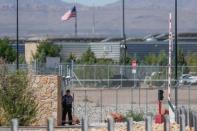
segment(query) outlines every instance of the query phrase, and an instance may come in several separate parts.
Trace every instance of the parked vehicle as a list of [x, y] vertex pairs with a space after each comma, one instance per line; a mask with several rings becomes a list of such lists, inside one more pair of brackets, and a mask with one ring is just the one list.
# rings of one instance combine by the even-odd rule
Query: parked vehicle
[[197, 76], [192, 76], [190, 77], [189, 77], [191, 85], [192, 84], [197, 84]]
[[192, 84], [197, 84], [197, 76], [195, 76], [188, 74], [184, 74], [180, 77], [179, 82], [179, 84], [183, 85]]
[[190, 79], [188, 79], [192, 76], [189, 74], [185, 74], [181, 75], [181, 77], [179, 79], [179, 84], [181, 84], [185, 85], [190, 83]]

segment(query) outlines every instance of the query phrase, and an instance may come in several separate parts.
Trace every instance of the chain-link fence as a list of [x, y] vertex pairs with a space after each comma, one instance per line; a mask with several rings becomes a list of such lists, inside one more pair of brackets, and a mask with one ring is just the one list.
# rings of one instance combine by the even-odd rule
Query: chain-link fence
[[[144, 115], [151, 112], [151, 113], [156, 114], [158, 111], [158, 88], [125, 88], [119, 89], [121, 88], [113, 89], [98, 89], [87, 88], [83, 89], [74, 89], [72, 90], [74, 97], [74, 107], [73, 107], [75, 115], [81, 117], [86, 114], [90, 120], [93, 121], [104, 121], [109, 114], [113, 112], [118, 112], [125, 115], [131, 111], [140, 113], [144, 113]], [[196, 97], [197, 90], [197, 86], [185, 86], [181, 88], [178, 88], [178, 105], [179, 107], [184, 106], [188, 108], [188, 109], [197, 110], [196, 106], [197, 96]], [[169, 107], [167, 97], [167, 89], [163, 89], [164, 91], [164, 98], [163, 102], [162, 109], [169, 109]], [[172, 105], [174, 102], [174, 91], [172, 88], [171, 97]]]
[[[119, 112], [125, 115], [130, 111], [147, 113], [151, 112], [155, 114], [157, 112], [158, 94], [158, 90], [160, 89], [164, 90], [164, 99], [163, 103], [165, 108], [168, 108], [167, 97], [167, 92], [168, 66], [138, 66], [136, 69], [136, 73], [133, 73], [131, 66], [115, 65], [58, 65], [53, 68], [49, 68], [44, 64], [34, 64], [32, 65], [26, 65], [20, 66], [21, 69], [33, 72], [40, 75], [53, 74], [62, 76], [62, 89], [71, 88], [74, 95], [74, 103], [73, 110], [74, 114], [81, 118], [84, 114], [88, 116], [90, 120], [95, 121], [103, 121], [109, 113], [114, 112]], [[178, 91], [178, 106], [184, 106], [192, 109], [197, 110], [196, 106], [197, 96], [197, 87], [196, 83], [187, 83], [187, 78], [182, 78], [177, 82], [179, 82]], [[189, 73], [195, 74], [197, 67], [188, 67], [183, 66], [178, 68], [178, 73], [179, 77], [185, 74], [189, 75]], [[174, 83], [171, 90], [171, 99], [172, 103], [175, 103], [174, 93]], [[9, 65], [9, 70], [15, 70], [14, 65]], [[174, 70], [171, 75], [174, 76]], [[172, 78], [172, 84], [174, 81]]]
[[[146, 86], [153, 87], [166, 87], [168, 78], [168, 67], [166, 66], [139, 66], [136, 68], [136, 72], [133, 72], [131, 66], [115, 65], [61, 65], [59, 69], [60, 69], [61, 75], [70, 76], [72, 82], [71, 86], [74, 87], [88, 87], [101, 88], [105, 87], [107, 88], [116, 87], [114, 88], [121, 87], [143, 87], [145, 88]], [[183, 74], [196, 73], [197, 69], [197, 67], [185, 66], [180, 66], [182, 67], [178, 67], [178, 73], [179, 79]], [[174, 76], [174, 67], [171, 68], [173, 68], [172, 72], [172, 76]], [[172, 84], [175, 84], [174, 79], [172, 79]], [[191, 84], [195, 84], [195, 81], [194, 83]]]
[[[46, 75], [48, 74], [59, 75], [66, 79], [65, 80], [70, 83], [63, 86], [70, 87], [81, 87], [104, 88], [131, 87], [140, 87], [144, 88], [149, 87], [165, 87], [167, 86], [168, 76], [168, 67], [166, 66], [137, 66], [136, 71], [134, 72], [132, 71], [132, 67], [129, 65], [126, 66], [122, 65], [90, 65], [68, 64], [59, 64], [53, 67], [49, 66], [45, 64], [33, 63], [34, 64], [26, 65], [20, 65], [20, 69], [24, 71], [32, 72], [32, 73], [40, 75]], [[197, 75], [197, 66], [182, 66], [178, 67], [178, 83], [183, 84], [189, 84], [190, 81], [188, 77], [182, 77], [185, 75], [190, 75], [194, 74], [194, 76]], [[16, 69], [16, 65], [12, 64], [14, 65], [8, 65], [9, 72], [10, 71], [15, 71]], [[172, 85], [174, 85], [175, 84], [174, 79], [174, 67], [172, 67]], [[197, 78], [193, 79], [191, 84], [197, 84]]]

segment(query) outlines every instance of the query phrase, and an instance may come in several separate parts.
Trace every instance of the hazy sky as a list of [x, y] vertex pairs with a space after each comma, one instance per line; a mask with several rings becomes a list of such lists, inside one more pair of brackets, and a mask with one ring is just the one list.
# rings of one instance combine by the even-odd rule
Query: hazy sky
[[[115, 2], [119, 0], [77, 0], [78, 3], [88, 5], [90, 6], [94, 4], [93, 3], [94, 1], [95, 5], [100, 6], [114, 2]], [[64, 1], [69, 2], [73, 2], [76, 0], [62, 0]]]

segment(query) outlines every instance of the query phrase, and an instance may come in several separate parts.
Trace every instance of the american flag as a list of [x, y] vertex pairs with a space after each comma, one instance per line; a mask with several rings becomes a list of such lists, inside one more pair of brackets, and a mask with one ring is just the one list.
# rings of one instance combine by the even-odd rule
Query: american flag
[[76, 17], [76, 7], [75, 6], [71, 9], [73, 10], [70, 10], [64, 14], [61, 18], [62, 21], [66, 21], [73, 17]]

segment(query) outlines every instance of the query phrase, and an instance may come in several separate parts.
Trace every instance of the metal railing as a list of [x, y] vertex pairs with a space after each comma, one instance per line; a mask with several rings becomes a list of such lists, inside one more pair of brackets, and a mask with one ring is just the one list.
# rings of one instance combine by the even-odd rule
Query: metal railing
[[[103, 129], [103, 128], [108, 130], [109, 131], [114, 131], [114, 130], [118, 125], [113, 122], [115, 121], [111, 118], [108, 119], [107, 123], [102, 124], [96, 123], [98, 124], [92, 124], [88, 121], [87, 117], [83, 117], [81, 120], [81, 124], [77, 125], [68, 126], [70, 125], [62, 126], [54, 126], [54, 120], [53, 118], [49, 118], [47, 122], [47, 126], [37, 127], [23, 127], [19, 126], [19, 123], [17, 119], [12, 119], [11, 123], [11, 127], [0, 127], [0, 130], [21, 131], [19, 130], [28, 131], [36, 131], [38, 130], [43, 131], [47, 130], [48, 131], [52, 131], [59, 130], [57, 131], [68, 129], [72, 129], [86, 131], [93, 129]], [[127, 131], [132, 131], [133, 127], [134, 127], [133, 124], [134, 123], [132, 119], [128, 119], [126, 125], [124, 124], [125, 127], [127, 127]]]
[[[83, 117], [81, 120], [81, 125], [63, 126], [55, 127], [54, 124], [54, 120], [53, 118], [49, 118], [47, 122], [47, 126], [43, 127], [20, 127], [17, 119], [13, 119], [11, 122], [11, 127], [0, 127], [1, 130], [3, 130], [20, 131], [21, 129], [24, 131], [34, 131], [38, 130], [43, 131], [45, 130], [50, 131], [54, 131], [58, 130], [58, 131], [66, 129], [72, 129], [86, 131], [93, 129], [104, 129], [108, 131], [120, 130], [131, 131], [137, 131], [139, 127], [144, 130], [147, 131], [152, 131], [156, 129], [157, 127], [157, 130], [169, 131], [173, 129], [173, 130], [178, 131], [185, 131], [186, 127], [191, 129], [193, 130], [197, 130], [197, 113], [190, 110], [186, 110], [184, 107], [176, 109], [175, 122], [177, 123], [171, 124], [170, 117], [169, 115], [165, 115], [164, 118], [164, 124], [153, 124], [154, 122], [153, 123], [154, 116], [151, 114], [147, 114], [144, 118], [144, 122], [142, 123], [137, 123], [132, 119], [134, 118], [130, 118], [126, 120], [126, 123], [119, 124], [114, 122], [113, 118], [108, 118], [107, 123], [101, 124], [91, 124], [87, 117]], [[138, 128], [135, 127], [138, 126]]]

